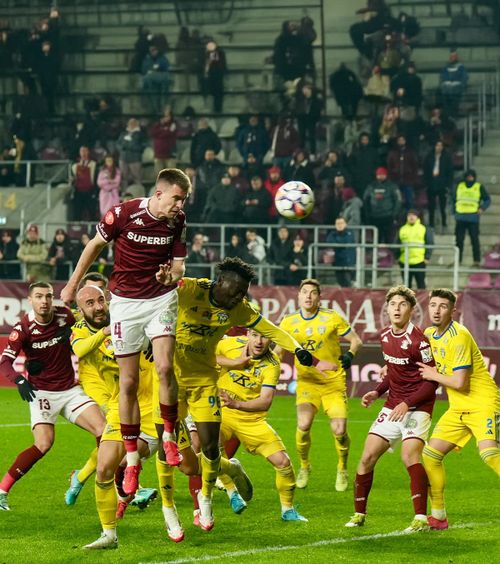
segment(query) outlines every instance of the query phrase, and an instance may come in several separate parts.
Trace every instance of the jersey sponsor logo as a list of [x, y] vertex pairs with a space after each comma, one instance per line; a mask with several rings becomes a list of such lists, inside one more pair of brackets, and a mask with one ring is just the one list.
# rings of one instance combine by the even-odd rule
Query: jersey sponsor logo
[[62, 339], [62, 337], [55, 337], [47, 341], [36, 342], [32, 344], [32, 348], [35, 349], [44, 349], [57, 345]]
[[409, 364], [409, 358], [404, 358], [394, 357], [385, 353], [383, 355], [385, 361], [394, 364], [400, 365], [404, 365]]
[[315, 350], [316, 341], [312, 339], [308, 339], [302, 346], [307, 350]]
[[18, 340], [19, 338], [19, 333], [15, 330], [14, 330], [10, 333], [9, 338], [9, 340], [14, 342]]
[[250, 383], [251, 381], [249, 377], [243, 374], [233, 372], [229, 372], [229, 374], [233, 382], [234, 383], [239, 385], [245, 388], [254, 387]]
[[312, 328], [311, 327], [307, 327], [306, 330], [306, 334], [307, 336], [311, 336], [313, 333], [314, 332]]
[[113, 211], [108, 211], [105, 216], [104, 221], [107, 225], [112, 225], [114, 222], [114, 216], [112, 212]]
[[202, 336], [213, 336], [218, 330], [217, 326], [213, 328], [208, 325], [204, 324], [192, 324], [184, 322], [182, 324], [183, 328], [188, 330], [191, 333], [196, 334]]
[[151, 245], [166, 245], [171, 244], [173, 240], [173, 236], [164, 237], [148, 236], [139, 234], [129, 231], [127, 234], [127, 239], [132, 240], [139, 243], [143, 243]]
[[141, 218], [137, 218], [133, 223], [140, 226], [144, 226], [145, 225], [143, 220]]
[[146, 210], [144, 209], [130, 215], [130, 219], [135, 219], [137, 217], [146, 213]]

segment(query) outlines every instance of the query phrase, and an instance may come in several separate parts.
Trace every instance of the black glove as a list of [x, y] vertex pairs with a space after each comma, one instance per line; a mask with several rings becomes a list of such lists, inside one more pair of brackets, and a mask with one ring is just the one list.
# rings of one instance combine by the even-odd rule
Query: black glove
[[351, 351], [347, 351], [347, 352], [343, 354], [338, 358], [341, 362], [342, 367], [346, 370], [350, 368], [352, 364], [352, 361], [354, 357], [353, 353]]
[[301, 348], [297, 348], [295, 351], [295, 354], [301, 365], [307, 366], [308, 367], [312, 366], [313, 362], [313, 358], [310, 352], [305, 349]]
[[18, 391], [24, 401], [30, 402], [36, 397], [35, 392], [38, 389], [23, 376], [18, 376], [15, 380], [16, 385], [18, 386]]
[[25, 367], [27, 371], [30, 376], [35, 376], [39, 375], [42, 371], [44, 367], [43, 363], [39, 361], [35, 360], [27, 360], [25, 363]]

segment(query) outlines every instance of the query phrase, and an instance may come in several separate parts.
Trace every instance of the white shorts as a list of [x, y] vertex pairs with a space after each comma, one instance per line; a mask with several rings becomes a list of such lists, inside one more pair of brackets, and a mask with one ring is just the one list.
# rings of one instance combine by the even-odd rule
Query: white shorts
[[32, 429], [38, 424], [50, 424], [54, 425], [59, 415], [61, 415], [71, 423], [75, 423], [76, 419], [89, 407], [93, 405], [98, 405], [90, 397], [86, 395], [80, 385], [77, 385], [65, 391], [51, 391], [37, 390], [35, 398], [29, 403], [31, 418], [31, 425]]
[[431, 416], [427, 412], [421, 411], [411, 411], [407, 413], [402, 421], [389, 421], [389, 416], [392, 412], [391, 408], [383, 407], [369, 430], [369, 434], [373, 434], [381, 437], [387, 441], [390, 445], [391, 449], [394, 449], [400, 441], [416, 438], [425, 442], [428, 437], [431, 425]]
[[146, 433], [141, 432], [138, 438], [145, 442], [148, 446], [149, 452], [149, 457], [142, 459], [145, 460], [151, 457], [156, 453], [158, 449], [159, 441], [158, 437], [154, 437]]
[[138, 299], [131, 299], [113, 295], [110, 302], [111, 337], [116, 356], [127, 356], [138, 353], [147, 349], [149, 342], [156, 338], [164, 336], [175, 336], [176, 328], [178, 300], [177, 290], [175, 289], [156, 298], [142, 300]]

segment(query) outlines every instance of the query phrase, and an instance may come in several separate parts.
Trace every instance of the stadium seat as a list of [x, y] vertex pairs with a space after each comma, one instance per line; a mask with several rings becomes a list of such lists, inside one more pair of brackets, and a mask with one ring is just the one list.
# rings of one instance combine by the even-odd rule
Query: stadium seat
[[497, 288], [500, 288], [500, 273], [498, 276], [497, 274], [495, 281], [495, 286], [493, 287]]
[[492, 287], [492, 282], [491, 275], [486, 272], [479, 272], [470, 275], [468, 282], [466, 287], [470, 289], [488, 289]]
[[230, 117], [225, 120], [222, 124], [220, 128], [219, 135], [222, 138], [233, 138], [234, 136], [235, 130], [238, 125], [238, 119], [234, 117]]
[[180, 161], [181, 163], [185, 163], [187, 164], [191, 162], [190, 149], [190, 148], [188, 145], [182, 152], [180, 156]]
[[484, 258], [483, 264], [483, 268], [496, 269], [500, 269], [500, 251], [496, 250], [488, 252]]
[[226, 162], [228, 163], [235, 164], [241, 164], [242, 160], [242, 157], [240, 153], [236, 147], [230, 151], [230, 152]]
[[391, 250], [386, 248], [378, 248], [377, 264], [378, 268], [391, 268], [394, 264], [394, 256]]
[[142, 163], [145, 164], [154, 162], [154, 151], [152, 147], [146, 147], [143, 152], [142, 157]]

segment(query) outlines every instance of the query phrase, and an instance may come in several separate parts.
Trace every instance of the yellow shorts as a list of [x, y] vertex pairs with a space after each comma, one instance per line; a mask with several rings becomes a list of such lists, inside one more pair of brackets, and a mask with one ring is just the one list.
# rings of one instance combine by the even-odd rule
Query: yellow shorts
[[303, 381], [299, 379], [297, 383], [297, 389], [296, 406], [308, 403], [312, 404], [318, 411], [322, 406], [325, 413], [330, 419], [337, 418], [346, 419], [348, 411], [346, 389], [346, 384], [344, 379], [336, 379], [331, 382], [325, 383], [317, 383], [309, 381]]
[[226, 408], [222, 409], [222, 422], [220, 434], [222, 444], [234, 436], [238, 438], [245, 448], [253, 455], [257, 454], [267, 458], [277, 452], [286, 451], [285, 447], [281, 439], [277, 433], [267, 422], [265, 418], [254, 420], [246, 419], [233, 410]]
[[80, 383], [85, 393], [95, 401], [103, 411], [106, 414], [108, 407], [108, 403], [111, 397], [111, 392], [106, 385], [104, 379], [97, 374], [83, 373], [79, 378]]
[[[121, 431], [119, 415], [117, 407], [112, 407], [108, 412], [106, 416], [107, 423], [106, 424], [105, 429], [101, 437], [101, 441], [112, 441], [123, 442]], [[141, 423], [141, 431], [139, 438], [145, 442], [148, 446], [149, 452], [149, 456], [155, 454], [158, 448], [158, 440], [155, 427], [150, 416], [146, 417], [146, 421], [142, 420]]]
[[195, 387], [187, 387], [179, 386], [179, 394], [178, 398], [179, 404], [179, 419], [185, 419], [189, 413], [192, 417], [195, 423], [200, 422], [210, 422], [221, 423], [221, 406], [217, 384]]
[[494, 440], [500, 443], [500, 413], [494, 408], [490, 408], [479, 411], [469, 412], [462, 412], [449, 410], [444, 413], [437, 423], [432, 434], [431, 438], [439, 439], [453, 444], [462, 449], [472, 437], [476, 438], [476, 443], [485, 440]]

